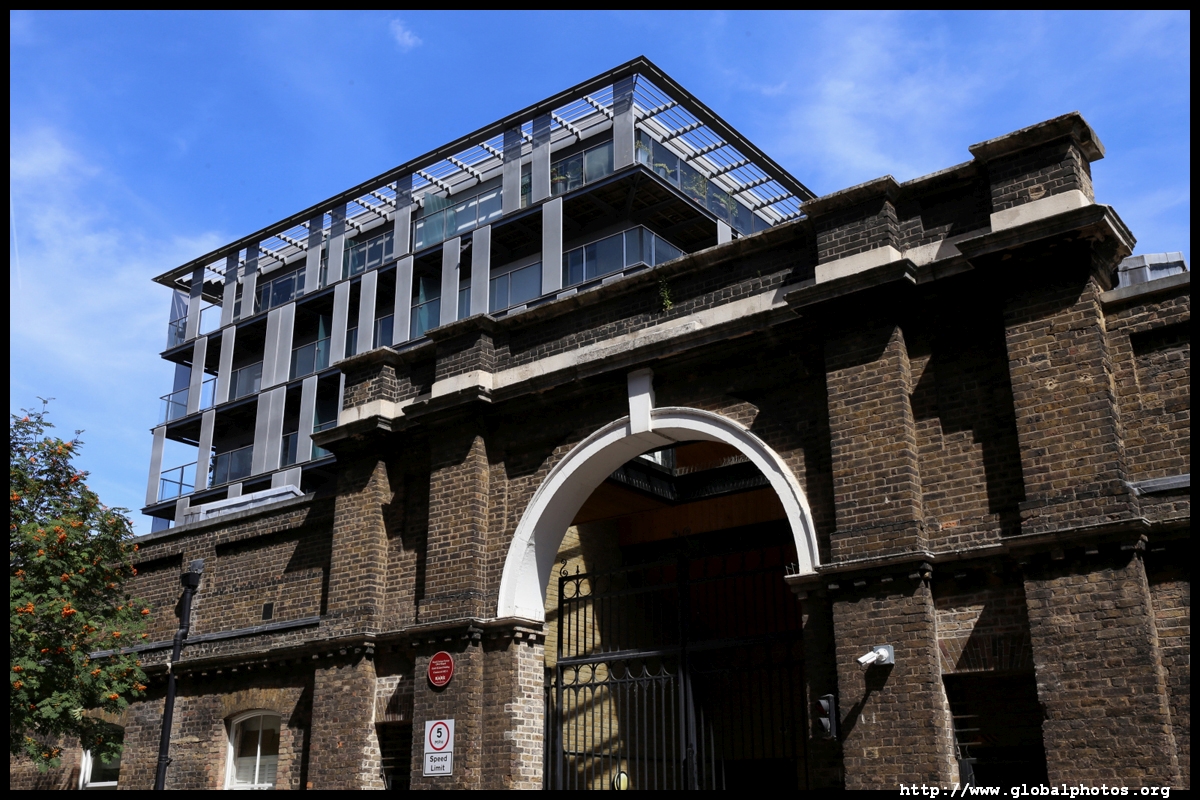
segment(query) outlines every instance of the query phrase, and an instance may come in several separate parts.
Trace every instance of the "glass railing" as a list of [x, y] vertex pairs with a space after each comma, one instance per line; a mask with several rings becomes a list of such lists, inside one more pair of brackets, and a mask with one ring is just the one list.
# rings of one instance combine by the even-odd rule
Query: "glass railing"
[[550, 178], [552, 195], [557, 195], [574, 190], [613, 173], [613, 145], [609, 141], [551, 164]]
[[347, 330], [344, 352], [344, 358], [349, 358], [357, 353], [358, 328], [351, 328]]
[[439, 325], [440, 307], [440, 298], [434, 298], [426, 302], [417, 304], [412, 307], [410, 322], [410, 339], [415, 339], [423, 336], [426, 331]]
[[694, 202], [728, 223], [736, 230], [744, 234], [754, 233], [770, 227], [768, 223], [675, 154], [644, 131], [639, 129], [635, 146], [635, 154], [637, 162], [645, 165], [666, 181], [679, 188]]
[[182, 344], [186, 341], [186, 327], [187, 319], [185, 317], [168, 322], [168, 331], [167, 350]]
[[255, 314], [284, 304], [304, 294], [305, 274], [304, 267], [287, 274], [267, 281], [256, 287]]
[[283, 435], [281, 443], [281, 457], [280, 461], [281, 467], [285, 467], [290, 466], [296, 463], [298, 452], [298, 431]]
[[160, 475], [160, 484], [158, 498], [159, 502], [181, 497], [194, 491], [196, 462], [194, 462], [163, 471]]
[[416, 251], [469, 231], [502, 216], [502, 191], [498, 187], [466, 198], [443, 198], [435, 195], [427, 196], [422, 211], [423, 216], [414, 222], [413, 250]]
[[394, 324], [394, 315], [390, 315], [376, 319], [374, 328], [373, 339], [373, 347], [387, 347], [391, 346], [393, 342]]
[[684, 252], [642, 226], [638, 227], [565, 252], [563, 262], [563, 286], [568, 287], [608, 275], [639, 264], [654, 266], [681, 256]]
[[394, 230], [389, 230], [382, 234], [363, 242], [348, 240], [343, 262], [343, 278], [349, 277], [379, 266], [392, 258], [394, 247]]
[[214, 376], [203, 381], [201, 387], [201, 394], [198, 409], [203, 410], [213, 407], [215, 400], [215, 393], [217, 378]]
[[232, 372], [230, 380], [230, 389], [228, 399], [233, 400], [256, 393], [261, 389], [263, 362], [258, 362], [239, 369]]
[[210, 333], [216, 330], [220, 327], [221, 312], [221, 305], [208, 304], [201, 309], [198, 333], [202, 335]]
[[183, 388], [160, 398], [161, 402], [159, 423], [166, 423], [185, 416], [189, 392], [189, 388]]
[[[316, 460], [333, 454], [331, 452], [313, 442], [311, 448], [311, 459]], [[335, 427], [337, 423], [336, 419], [327, 422], [314, 425], [313, 433], [315, 433]]]
[[251, 470], [253, 445], [215, 455], [210, 470], [210, 487], [237, 481], [249, 477]]
[[541, 295], [541, 274], [542, 266], [540, 262], [492, 277], [489, 286], [489, 310], [494, 312], [525, 303]]
[[330, 338], [326, 337], [313, 343], [293, 348], [291, 356], [289, 379], [293, 379], [315, 373], [328, 368], [329, 361]]

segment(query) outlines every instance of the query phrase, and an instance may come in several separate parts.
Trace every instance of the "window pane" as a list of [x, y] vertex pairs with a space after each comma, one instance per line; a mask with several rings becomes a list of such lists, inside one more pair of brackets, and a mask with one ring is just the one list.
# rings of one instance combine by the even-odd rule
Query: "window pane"
[[502, 194], [500, 188], [479, 196], [478, 205], [478, 214], [479, 224], [485, 224], [492, 219], [499, 217], [502, 213]]
[[477, 199], [473, 197], [466, 202], [458, 205], [453, 209], [453, 216], [449, 222], [448, 229], [457, 234], [473, 229], [477, 226]]
[[490, 280], [489, 295], [489, 311], [498, 311], [508, 307], [509, 303], [508, 299], [510, 275], [506, 273]]
[[460, 289], [458, 293], [457, 319], [464, 319], [470, 315], [470, 288], [469, 284], [465, 287]]
[[413, 243], [414, 250], [418, 250], [423, 248], [426, 246], [425, 237], [425, 220], [419, 220], [414, 224]]
[[705, 205], [707, 196], [708, 182], [701, 173], [686, 164], [680, 164], [680, 186], [689, 197], [700, 204]]
[[565, 254], [566, 256], [563, 267], [564, 273], [564, 278], [563, 285], [568, 286], [582, 282], [584, 279], [584, 255], [583, 248], [578, 248]]
[[708, 204], [709, 210], [725, 221], [732, 221], [736, 216], [738, 204], [730, 195], [710, 183], [708, 197]]
[[583, 167], [583, 160], [582, 153], [568, 158], [566, 164], [568, 183], [567, 190], [570, 191], [576, 189], [582, 186], [584, 182]]
[[277, 307], [291, 300], [294, 293], [294, 275], [290, 275], [274, 281], [272, 285], [271, 307]]
[[377, 267], [383, 263], [384, 245], [384, 237], [379, 236], [367, 243], [366, 262], [365, 264], [366, 268]]
[[[619, 271], [624, 267], [624, 259], [623, 234], [619, 234], [600, 241], [594, 245], [596, 262], [594, 268], [594, 273], [589, 277], [598, 277]], [[593, 265], [589, 263], [589, 272], [593, 271]]]
[[416, 303], [423, 303], [440, 297], [440, 276], [435, 276], [423, 275], [418, 277], [417, 282], [417, 292], [415, 298]]
[[597, 255], [596, 244], [593, 243], [582, 248], [584, 259], [584, 280], [589, 280], [593, 278], [598, 274], [597, 269]]
[[[394, 251], [394, 229], [388, 231], [383, 237], [383, 256], [384, 260], [392, 258]], [[303, 283], [301, 282], [297, 289], [303, 289]]]
[[519, 269], [510, 274], [511, 284], [509, 305], [515, 305], [529, 301], [541, 295], [541, 264], [539, 263]]
[[653, 168], [657, 174], [677, 186], [679, 185], [678, 158], [665, 146], [655, 141], [652, 146], [654, 163]]
[[747, 235], [753, 232], [752, 212], [742, 203], [738, 202], [736, 215], [733, 221], [733, 227], [741, 233]]
[[410, 325], [410, 338], [418, 338], [431, 328], [436, 327], [440, 311], [440, 299], [435, 299], [418, 306], [414, 307]]
[[586, 182], [591, 182], [604, 177], [613, 172], [613, 146], [610, 142], [585, 152], [584, 170]]
[[641, 260], [641, 228], [636, 228], [625, 232], [625, 266], [631, 266], [637, 263]]

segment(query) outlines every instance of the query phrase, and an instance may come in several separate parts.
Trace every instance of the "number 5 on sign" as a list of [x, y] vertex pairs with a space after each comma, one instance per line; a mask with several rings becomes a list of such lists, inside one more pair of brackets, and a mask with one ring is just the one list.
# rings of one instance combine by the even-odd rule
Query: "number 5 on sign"
[[451, 775], [453, 771], [454, 719], [448, 720], [432, 720], [426, 722], [425, 729], [424, 763], [423, 776], [442, 776]]

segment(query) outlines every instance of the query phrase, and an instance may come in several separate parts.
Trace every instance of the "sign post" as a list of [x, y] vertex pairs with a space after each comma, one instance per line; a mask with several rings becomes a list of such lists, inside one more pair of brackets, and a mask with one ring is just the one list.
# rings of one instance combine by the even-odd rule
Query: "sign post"
[[447, 720], [431, 720], [426, 722], [425, 729], [424, 761], [423, 776], [448, 776], [453, 774], [454, 719]]

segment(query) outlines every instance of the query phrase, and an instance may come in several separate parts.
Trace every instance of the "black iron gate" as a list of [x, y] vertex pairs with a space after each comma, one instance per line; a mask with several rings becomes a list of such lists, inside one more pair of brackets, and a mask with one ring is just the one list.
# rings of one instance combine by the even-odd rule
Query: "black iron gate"
[[557, 660], [546, 676], [545, 787], [561, 789], [703, 789], [759, 786], [805, 788], [806, 705], [804, 691], [800, 606], [783, 581], [785, 548], [770, 547], [722, 554], [690, 555], [598, 573], [561, 574], [559, 584]]

